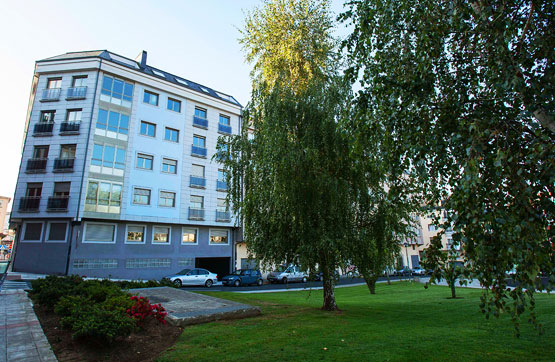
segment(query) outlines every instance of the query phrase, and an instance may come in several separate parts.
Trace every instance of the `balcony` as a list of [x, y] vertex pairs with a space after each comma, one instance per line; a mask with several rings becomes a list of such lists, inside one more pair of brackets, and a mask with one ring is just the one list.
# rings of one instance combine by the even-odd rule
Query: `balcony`
[[202, 147], [199, 147], [192, 145], [192, 150], [191, 152], [192, 156], [200, 157], [202, 158], [206, 158], [207, 154], [207, 149]]
[[227, 182], [218, 180], [217, 183], [217, 191], [227, 191], [228, 189]]
[[74, 162], [75, 158], [60, 158], [54, 160], [54, 165], [53, 172], [73, 172]]
[[79, 134], [80, 126], [80, 122], [68, 122], [66, 121], [61, 123], [60, 128], [60, 134], [63, 135]]
[[60, 97], [61, 92], [61, 88], [51, 88], [49, 89], [44, 89], [42, 93], [42, 98], [41, 96], [40, 102], [47, 102], [58, 101]]
[[48, 198], [47, 209], [47, 211], [65, 211], [69, 208], [68, 207], [69, 196], [53, 196]]
[[39, 210], [39, 208], [41, 197], [39, 196], [36, 196], [32, 197], [22, 197], [20, 198], [19, 211], [24, 212], [34, 212]]
[[195, 208], [189, 207], [189, 220], [204, 220], [204, 218], [205, 210], [201, 208]]
[[216, 221], [219, 222], [230, 222], [231, 220], [229, 211], [216, 211]]
[[207, 129], [208, 127], [208, 121], [207, 119], [196, 116], [194, 116], [193, 119], [193, 126], [200, 128]]
[[54, 124], [53, 122], [40, 122], [34, 125], [34, 135], [37, 136], [47, 136], [52, 135], [53, 128]]
[[232, 133], [232, 128], [231, 126], [219, 123], [218, 126], [218, 132], [221, 133], [228, 135], [231, 135]]
[[66, 98], [66, 100], [76, 100], [85, 99], [86, 97], [87, 86], [82, 86], [80, 87], [74, 87], [68, 88]]
[[49, 159], [45, 158], [36, 158], [34, 159], [30, 159], [27, 161], [27, 165], [26, 172], [29, 173], [42, 173], [46, 171], [47, 160]]
[[206, 186], [206, 178], [190, 175], [190, 187], [201, 188], [205, 188]]

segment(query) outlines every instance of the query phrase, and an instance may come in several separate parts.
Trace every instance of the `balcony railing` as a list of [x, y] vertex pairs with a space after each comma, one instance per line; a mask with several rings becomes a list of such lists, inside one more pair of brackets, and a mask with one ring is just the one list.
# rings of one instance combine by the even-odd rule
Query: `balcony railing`
[[69, 196], [53, 196], [48, 198], [47, 209], [47, 210], [52, 211], [64, 211], [68, 209], [68, 206]]
[[192, 145], [192, 149], [191, 154], [194, 156], [206, 158], [207, 154], [207, 149], [205, 148], [199, 147]]
[[31, 173], [36, 173], [45, 172], [47, 163], [47, 158], [37, 158], [33, 159], [28, 159], [27, 164], [26, 172]]
[[205, 210], [201, 208], [195, 208], [189, 207], [189, 220], [204, 220], [204, 218]]
[[42, 102], [58, 101], [60, 97], [61, 92], [61, 88], [51, 88], [47, 89], [43, 89], [42, 96], [40, 100]]
[[204, 188], [206, 187], [206, 178], [190, 175], [190, 185], [191, 187]]
[[40, 122], [34, 125], [34, 134], [37, 135], [52, 135], [53, 128], [54, 124], [53, 122]]
[[231, 220], [229, 211], [216, 211], [216, 221], [221, 222], [228, 222]]
[[38, 211], [40, 203], [41, 198], [40, 196], [36, 196], [34, 197], [22, 197], [20, 198], [19, 211], [28, 211], [26, 212], [33, 211]]
[[232, 127], [228, 125], [226, 125], [219, 123], [218, 126], [218, 132], [226, 134], [232, 134]]
[[228, 189], [227, 182], [218, 180], [217, 183], [217, 190], [220, 191], [227, 191]]
[[60, 134], [79, 134], [80, 126], [80, 122], [70, 122], [66, 121], [61, 123], [60, 128]]
[[74, 87], [68, 88], [67, 93], [66, 100], [72, 100], [85, 99], [86, 97], [87, 86], [82, 86], [80, 87]]
[[60, 158], [54, 160], [54, 167], [53, 171], [56, 172], [71, 172], [73, 171], [74, 163], [75, 158]]
[[207, 119], [196, 116], [194, 116], [193, 119], [193, 125], [197, 127], [207, 129], [208, 127], [208, 121]]

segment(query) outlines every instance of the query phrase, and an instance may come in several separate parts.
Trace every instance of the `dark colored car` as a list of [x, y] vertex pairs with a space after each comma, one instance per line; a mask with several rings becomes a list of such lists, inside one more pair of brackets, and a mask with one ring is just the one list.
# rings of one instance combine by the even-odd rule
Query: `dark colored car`
[[407, 277], [412, 275], [412, 271], [410, 268], [406, 267], [403, 268], [398, 270], [397, 269], [395, 275], [398, 276]]
[[261, 286], [263, 282], [262, 276], [259, 270], [251, 269], [241, 269], [235, 271], [235, 272], [222, 278], [222, 284], [225, 286], [236, 286], [256, 284], [256, 285]]

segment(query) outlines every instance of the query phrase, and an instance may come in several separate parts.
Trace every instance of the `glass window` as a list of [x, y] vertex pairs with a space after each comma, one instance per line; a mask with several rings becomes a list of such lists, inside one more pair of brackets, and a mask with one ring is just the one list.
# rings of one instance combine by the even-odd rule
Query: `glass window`
[[146, 103], [156, 106], [158, 106], [158, 98], [159, 98], [158, 94], [144, 90], [144, 96], [143, 100], [145, 104]]
[[34, 146], [33, 157], [35, 159], [46, 159], [48, 156], [49, 146]]
[[196, 196], [192, 195], [190, 198], [190, 206], [191, 208], [202, 209], [203, 207], [203, 197], [201, 196]]
[[191, 170], [191, 175], [197, 177], [204, 178], [205, 176], [205, 167], [201, 165], [197, 165], [193, 164]]
[[151, 191], [152, 190], [140, 188], [134, 188], [133, 201], [134, 204], [145, 205], [150, 205]]
[[156, 131], [156, 125], [148, 122], [142, 121], [141, 120], [140, 133], [142, 135], [143, 135], [151, 137], [155, 137]]
[[136, 167], [139, 168], [143, 169], [152, 170], [153, 160], [153, 156], [142, 154], [138, 154], [137, 157]]
[[95, 211], [97, 205], [106, 206], [119, 207], [121, 203], [121, 195], [122, 185], [116, 183], [93, 181], [89, 181], [86, 197], [86, 205], [89, 205], [94, 208], [87, 208], [88, 210]]
[[66, 118], [68, 122], [77, 122], [81, 121], [82, 111], [82, 109], [77, 109], [73, 110], [68, 110], [67, 113], [67, 118]]
[[55, 182], [54, 185], [54, 189], [53, 196], [56, 197], [67, 197], [69, 196], [70, 188], [70, 182]]
[[26, 197], [40, 197], [42, 192], [42, 183], [28, 183], [27, 186], [26, 193]]
[[222, 244], [228, 244], [229, 242], [228, 235], [228, 231], [226, 230], [221, 230], [211, 229], [210, 232], [210, 244], [217, 244], [215, 245]]
[[87, 78], [86, 74], [85, 76], [74, 76], [72, 80], [72, 87], [82, 87], [86, 86]]
[[96, 128], [100, 129], [127, 135], [129, 127], [129, 116], [127, 115], [112, 111], [108, 111], [103, 109], [99, 109]]
[[25, 231], [24, 235], [23, 240], [28, 240], [37, 241], [41, 240], [41, 238], [43, 223], [33, 223], [29, 222], [25, 224]]
[[162, 166], [162, 172], [174, 174], [178, 173], [177, 172], [177, 161], [175, 160], [164, 158], [163, 157]]
[[164, 243], [169, 244], [170, 236], [170, 228], [168, 227], [154, 227], [153, 230], [153, 243]]
[[200, 148], [205, 148], [205, 138], [197, 135], [194, 135], [193, 138], [193, 145]]
[[85, 223], [85, 234], [84, 239], [86, 242], [111, 243], [115, 243], [115, 237], [116, 225], [112, 224], [105, 224]]
[[41, 114], [39, 122], [44, 123], [49, 123], [54, 122], [55, 111], [41, 111]]
[[62, 78], [49, 78], [47, 84], [47, 89], [52, 89], [61, 88], [61, 84]]
[[431, 224], [428, 225], [428, 230], [429, 232], [433, 232], [437, 230], [436, 229], [435, 225]]
[[161, 191], [159, 197], [159, 206], [168, 207], [174, 207], [175, 205], [175, 199], [176, 193], [172, 192]]
[[177, 112], [180, 112], [181, 110], [181, 101], [170, 98], [168, 98], [167, 109], [170, 110]]
[[67, 222], [51, 222], [49, 225], [49, 229], [47, 241], [65, 241], [66, 239]]
[[225, 125], [229, 126], [230, 124], [230, 118], [229, 116], [221, 115], [220, 113], [219, 119], [219, 123]]
[[217, 180], [220, 181], [225, 182], [226, 180], [226, 172], [222, 169], [218, 169], [218, 171]]
[[145, 226], [129, 225], [128, 224], [127, 230], [127, 234], [126, 241], [132, 243], [144, 243], [145, 239]]
[[103, 79], [101, 94], [100, 100], [104, 101], [119, 105], [122, 105], [126, 107], [130, 107], [133, 95], [133, 85], [124, 81], [105, 75]]
[[197, 242], [197, 229], [192, 229], [184, 228], [182, 231], [182, 244], [196, 244]]
[[174, 142], [178, 142], [179, 138], [179, 131], [171, 128], [166, 127], [165, 130], [165, 140], [171, 141]]
[[207, 111], [204, 109], [196, 107], [195, 110], [195, 114], [193, 114], [197, 117], [205, 119], [207, 118]]
[[60, 152], [60, 158], [63, 159], [73, 159], [75, 158], [76, 146], [75, 144], [69, 144], [67, 145], [61, 145]]
[[217, 198], [217, 210], [222, 212], [226, 212], [228, 210], [228, 206], [226, 200], [227, 199], [223, 199], [219, 198], [218, 200]]

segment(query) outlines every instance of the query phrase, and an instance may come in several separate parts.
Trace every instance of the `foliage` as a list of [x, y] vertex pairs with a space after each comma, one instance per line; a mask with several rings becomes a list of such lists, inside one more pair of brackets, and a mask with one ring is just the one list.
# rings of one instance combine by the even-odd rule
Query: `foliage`
[[136, 280], [122, 280], [113, 282], [118, 285], [123, 289], [138, 289], [142, 288], [165, 287], [175, 287], [175, 284], [168, 279], [164, 278], [159, 281], [155, 280], [144, 281]]
[[70, 295], [72, 290], [78, 285], [84, 281], [80, 276], [74, 275], [67, 277], [59, 277], [54, 275], [50, 275], [45, 278], [36, 279], [31, 282], [32, 287], [32, 291], [30, 294], [35, 301], [41, 305], [51, 310], [55, 307], [54, 306], [63, 296]]
[[458, 279], [461, 286], [467, 282], [459, 279], [463, 276], [464, 269], [456, 262], [457, 254], [458, 254], [454, 248], [454, 244], [450, 245], [448, 251], [443, 250], [441, 238], [443, 232], [441, 232], [431, 239], [431, 247], [427, 249], [425, 256], [422, 262], [423, 268], [432, 269], [432, 273], [429, 282], [426, 283], [426, 288], [430, 283], [434, 283], [444, 278], [450, 288], [452, 298], [456, 298], [456, 283]]
[[131, 308], [127, 309], [126, 312], [129, 317], [133, 318], [137, 321], [137, 325], [144, 327], [145, 320], [149, 317], [151, 317], [163, 324], [167, 323], [166, 322], [165, 318], [167, 314], [161, 304], [150, 304], [148, 298], [135, 296], [132, 296], [130, 300], [134, 302]]
[[[461, 243], [472, 274], [487, 288], [481, 306], [488, 315], [510, 312], [518, 331], [518, 319], [527, 307], [532, 311], [529, 320], [535, 323], [534, 290], [544, 288], [538, 280], [542, 272], [550, 277], [547, 289], [551, 289], [555, 280], [554, 266], [553, 229], [548, 228], [555, 218], [555, 136], [554, 115], [555, 3], [551, 1], [459, 1], [445, 2], [406, 0], [372, 2], [354, 0], [348, 2], [348, 10], [340, 17], [353, 25], [354, 30], [344, 44], [351, 64], [347, 75], [362, 85], [357, 97], [358, 110], [368, 115], [369, 122], [377, 121], [398, 137], [399, 152], [406, 154], [412, 168], [420, 174], [422, 184], [427, 187], [429, 205], [442, 205], [448, 212], [447, 225], [453, 225], [453, 241]], [[504, 273], [516, 266], [517, 289], [508, 290]]]

